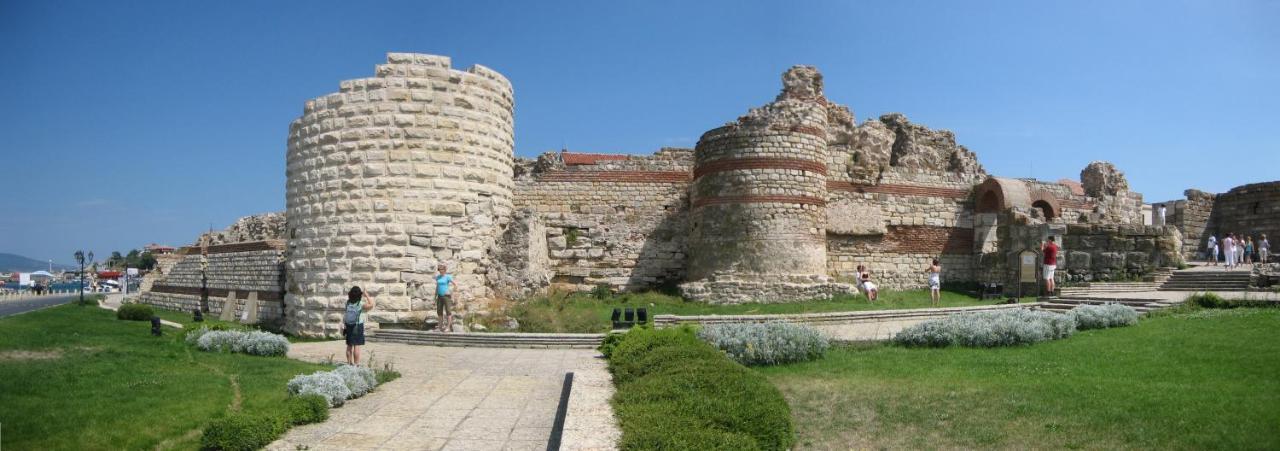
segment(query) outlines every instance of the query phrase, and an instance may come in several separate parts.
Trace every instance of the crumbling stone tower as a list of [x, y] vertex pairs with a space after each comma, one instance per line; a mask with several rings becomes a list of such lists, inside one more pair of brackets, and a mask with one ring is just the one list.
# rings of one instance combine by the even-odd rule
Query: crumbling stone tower
[[827, 188], [827, 102], [823, 94], [822, 75], [811, 66], [794, 66], [783, 75], [783, 90], [776, 100], [723, 127], [706, 132], [699, 141], [694, 152], [694, 181], [690, 191], [691, 211], [688, 280], [681, 288], [684, 296], [696, 300], [723, 303], [756, 302], [786, 302], [828, 297], [839, 291], [849, 291], [849, 286], [836, 284], [826, 275], [827, 261], [825, 232]]
[[418, 321], [433, 313], [434, 274], [436, 263], [448, 263], [460, 289], [454, 296], [459, 303], [488, 296], [484, 280], [491, 248], [496, 243], [501, 223], [510, 219], [513, 166], [513, 91], [510, 82], [500, 74], [479, 64], [464, 71], [451, 69], [449, 57], [419, 54], [389, 53], [386, 64], [376, 66], [376, 77], [341, 82], [339, 92], [307, 101], [302, 116], [290, 125], [287, 156], [286, 214], [288, 231], [286, 300], [287, 329], [305, 335], [332, 335], [338, 333], [347, 290], [355, 284], [377, 295], [378, 307], [369, 319], [376, 323]]

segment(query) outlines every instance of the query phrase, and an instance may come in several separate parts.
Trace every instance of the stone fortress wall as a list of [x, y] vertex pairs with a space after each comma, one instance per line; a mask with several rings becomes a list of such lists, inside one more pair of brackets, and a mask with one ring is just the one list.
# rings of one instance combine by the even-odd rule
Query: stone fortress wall
[[[248, 316], [257, 320], [279, 321], [284, 313], [283, 293], [285, 244], [283, 240], [271, 239], [202, 246], [196, 245], [179, 248], [172, 256], [166, 256], [153, 274], [148, 276], [153, 279], [140, 295], [139, 302], [167, 309], [191, 313], [202, 307], [202, 299], [208, 301], [202, 309], [216, 316], [221, 315], [228, 299], [234, 299], [234, 318], [240, 319], [246, 308], [255, 312]], [[207, 299], [201, 290], [207, 287]]]
[[435, 265], [448, 264], [460, 289], [454, 295], [462, 300], [490, 298], [486, 277], [495, 244], [511, 216], [513, 181], [513, 92], [511, 84], [499, 73], [478, 65], [464, 71], [452, 69], [449, 57], [391, 52], [385, 64], [377, 65], [374, 77], [341, 82], [339, 92], [307, 101], [302, 116], [290, 125], [287, 156], [286, 212], [288, 232], [288, 276], [285, 300], [289, 308], [288, 331], [305, 335], [336, 334], [340, 330], [342, 311], [349, 287], [357, 285], [374, 294], [380, 306], [371, 316], [373, 324], [422, 321], [433, 310]]
[[[391, 53], [374, 77], [341, 82], [339, 92], [307, 101], [302, 117], [291, 124], [286, 159], [286, 209], [280, 234], [286, 240], [283, 306], [287, 330], [302, 335], [337, 335], [347, 288], [357, 284], [374, 293], [379, 301], [370, 326], [433, 321], [434, 267], [448, 263], [460, 289], [455, 295], [463, 313], [483, 311], [490, 299], [519, 299], [551, 289], [586, 291], [602, 285], [619, 292], [680, 287], [684, 297], [705, 302], [781, 302], [829, 296], [849, 290], [856, 265], [869, 265], [879, 286], [894, 289], [921, 288], [931, 259], [941, 258], [946, 282], [1006, 282], [1014, 278], [1010, 259], [1048, 235], [1066, 233], [1068, 224], [1110, 225], [1141, 224], [1141, 195], [1130, 191], [1122, 173], [1106, 162], [1091, 163], [1081, 174], [1081, 183], [991, 177], [950, 131], [929, 129], [895, 113], [858, 123], [851, 109], [825, 99], [821, 75], [813, 67], [795, 66], [783, 74], [783, 90], [775, 100], [703, 135], [695, 149], [662, 149], [650, 156], [550, 152], [533, 159], [513, 158], [513, 90], [506, 78], [482, 66], [454, 71], [447, 56]], [[225, 232], [227, 241], [256, 236], [265, 225]], [[1086, 248], [1097, 239], [1070, 243]], [[1152, 229], [1149, 237], [1169, 233]]]
[[1261, 235], [1266, 234], [1274, 247], [1277, 235], [1280, 231], [1280, 181], [1249, 184], [1236, 187], [1223, 194], [1212, 194], [1190, 188], [1184, 192], [1185, 199], [1156, 203], [1152, 206], [1157, 208], [1161, 205], [1166, 206], [1166, 221], [1181, 231], [1184, 237], [1182, 251], [1185, 258], [1206, 259], [1206, 246], [1209, 236], [1217, 236], [1220, 241], [1226, 233], [1243, 234], [1258, 240]]

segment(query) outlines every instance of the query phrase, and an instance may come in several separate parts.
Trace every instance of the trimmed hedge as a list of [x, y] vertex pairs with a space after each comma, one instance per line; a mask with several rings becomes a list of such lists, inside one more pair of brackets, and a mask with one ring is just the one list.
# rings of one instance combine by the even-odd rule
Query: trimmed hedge
[[732, 323], [707, 325], [698, 330], [697, 337], [725, 352], [734, 360], [744, 365], [772, 365], [814, 360], [822, 357], [830, 345], [828, 340], [814, 328], [805, 325], [782, 322], [768, 322], [764, 323]]
[[1204, 308], [1219, 309], [1228, 309], [1248, 307], [1280, 307], [1280, 303], [1266, 301], [1259, 299], [1225, 299], [1212, 292], [1208, 292], [1189, 296], [1185, 302]]
[[617, 391], [612, 401], [623, 434], [620, 445], [623, 450], [676, 449], [723, 450], [787, 450], [794, 444], [794, 428], [789, 407], [780, 392], [761, 375], [730, 360], [726, 355], [698, 339], [690, 327], [658, 330], [637, 327], [617, 340], [609, 358], [609, 369], [613, 373]]
[[154, 311], [151, 306], [143, 304], [122, 304], [117, 310], [117, 318], [121, 320], [142, 321], [149, 321], [154, 315]]
[[260, 449], [268, 445], [283, 434], [289, 428], [285, 420], [277, 416], [261, 415], [251, 415], [236, 413], [214, 421], [205, 429], [201, 438], [201, 448], [205, 450], [248, 451]]
[[325, 397], [314, 394], [308, 394], [299, 396], [291, 396], [287, 399], [286, 404], [289, 414], [290, 422], [294, 425], [300, 425], [318, 423], [327, 420], [329, 416], [329, 405], [328, 401]]
[[297, 375], [288, 382], [286, 386], [287, 391], [293, 395], [316, 395], [327, 400], [328, 405], [332, 407], [338, 407], [344, 404], [346, 400], [361, 397], [374, 389], [378, 384], [377, 376], [374, 371], [368, 368], [348, 365], [341, 365], [333, 370], [327, 371], [319, 371], [309, 374]]

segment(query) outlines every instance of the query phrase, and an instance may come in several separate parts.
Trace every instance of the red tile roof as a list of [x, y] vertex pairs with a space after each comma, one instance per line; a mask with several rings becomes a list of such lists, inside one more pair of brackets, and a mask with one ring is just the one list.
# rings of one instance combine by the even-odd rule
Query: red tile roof
[[561, 158], [565, 165], [591, 165], [596, 164], [601, 161], [618, 160], [624, 160], [628, 158], [628, 155], [616, 154], [599, 154], [585, 153], [567, 152], [561, 151]]

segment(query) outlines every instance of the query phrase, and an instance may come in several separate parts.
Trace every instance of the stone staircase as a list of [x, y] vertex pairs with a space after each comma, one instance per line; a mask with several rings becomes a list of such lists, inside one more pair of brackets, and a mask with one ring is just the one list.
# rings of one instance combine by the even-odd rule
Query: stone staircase
[[1131, 307], [1140, 314], [1145, 314], [1152, 311], [1182, 304], [1182, 300], [1173, 301], [1167, 300], [1143, 298], [1090, 297], [1086, 296], [1074, 296], [1072, 297], [1065, 297], [1049, 298], [1041, 305], [1039, 309], [1064, 313], [1081, 305], [1100, 305], [1110, 303], [1117, 303]]
[[1251, 272], [1240, 270], [1236, 271], [1194, 270], [1173, 271], [1173, 275], [1160, 286], [1160, 291], [1243, 291], [1248, 290], [1251, 283]]
[[598, 347], [606, 334], [572, 334], [526, 333], [443, 333], [435, 331], [408, 330], [402, 329], [381, 329], [370, 333], [369, 342], [386, 342], [436, 346], [500, 348], [580, 349], [593, 349]]

